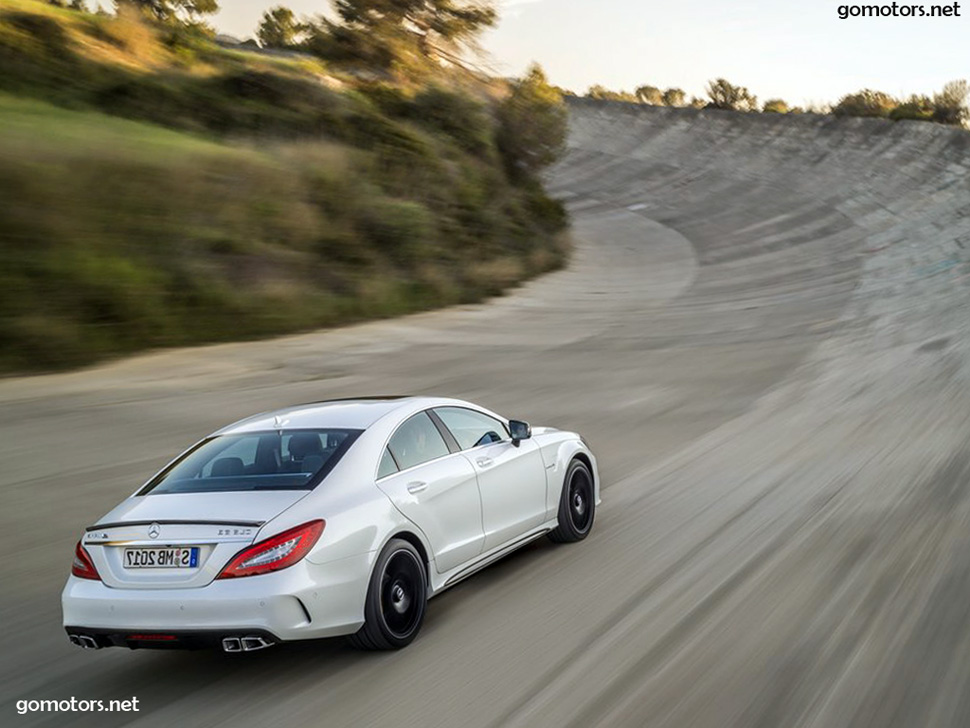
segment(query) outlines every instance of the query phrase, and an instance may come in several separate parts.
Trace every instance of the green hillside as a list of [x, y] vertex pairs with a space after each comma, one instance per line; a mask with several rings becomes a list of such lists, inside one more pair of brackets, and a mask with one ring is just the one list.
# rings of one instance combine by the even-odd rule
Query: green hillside
[[145, 348], [273, 335], [481, 299], [563, 264], [565, 215], [560, 205], [547, 197], [533, 175], [518, 174], [497, 145], [502, 85], [447, 73], [420, 85], [367, 82], [329, 71], [321, 61], [300, 56], [278, 58], [222, 48], [199, 36], [176, 37], [133, 16], [107, 17], [69, 11], [31, 0], [1, 0], [0, 5], [0, 371], [66, 368]]

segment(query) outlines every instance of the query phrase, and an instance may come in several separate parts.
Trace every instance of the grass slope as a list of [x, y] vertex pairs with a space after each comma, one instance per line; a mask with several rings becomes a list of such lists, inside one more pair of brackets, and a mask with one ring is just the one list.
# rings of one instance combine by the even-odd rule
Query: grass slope
[[[0, 371], [63, 369], [146, 348], [272, 335], [480, 299], [563, 263], [565, 214], [534, 182], [509, 180], [494, 145], [494, 124], [487, 105], [462, 92], [442, 89], [332, 89], [303, 63], [222, 51], [195, 39], [188, 51], [134, 20], [105, 18], [66, 11], [29, 0], [1, 0], [0, 5], [0, 191]], [[114, 33], [126, 40], [114, 44], [99, 38]]]

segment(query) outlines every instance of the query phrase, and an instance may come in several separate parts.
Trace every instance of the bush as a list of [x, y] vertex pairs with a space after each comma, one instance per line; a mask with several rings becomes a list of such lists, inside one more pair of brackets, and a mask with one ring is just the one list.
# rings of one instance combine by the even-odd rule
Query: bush
[[670, 88], [663, 92], [663, 103], [668, 106], [673, 107], [681, 107], [686, 105], [686, 95], [685, 91], [679, 88]]
[[158, 51], [159, 44], [154, 30], [148, 25], [140, 12], [129, 6], [120, 6], [115, 16], [89, 16], [82, 27], [84, 31], [93, 37], [130, 53], [137, 58], [142, 59], [148, 58]]
[[454, 139], [463, 149], [477, 155], [482, 155], [491, 149], [490, 120], [483, 105], [464, 94], [448, 90], [436, 85], [432, 85], [417, 94], [411, 103], [402, 109], [407, 117], [443, 132]]
[[123, 77], [112, 81], [94, 93], [92, 100], [97, 107], [109, 113], [130, 118], [150, 120], [160, 117], [167, 119], [170, 123], [185, 119], [194, 113], [192, 99], [174, 84], [158, 78]]
[[550, 233], [557, 233], [565, 229], [568, 224], [568, 214], [564, 205], [561, 201], [550, 198], [538, 183], [533, 183], [530, 187], [526, 199], [527, 209], [533, 220]]
[[596, 100], [619, 101], [629, 103], [639, 103], [638, 97], [634, 94], [624, 91], [613, 91], [601, 85], [597, 84], [590, 87], [585, 97]]
[[403, 87], [389, 83], [373, 81], [361, 83], [358, 87], [358, 91], [378, 108], [382, 113], [392, 116], [400, 117], [406, 115], [414, 94], [408, 94]]
[[497, 112], [498, 119], [497, 144], [512, 177], [530, 177], [536, 175], [540, 170], [556, 161], [564, 153], [568, 123], [568, 113], [560, 93], [549, 84], [540, 66], [534, 64], [524, 78], [513, 83], [510, 94], [499, 106]]
[[765, 102], [762, 110], [765, 113], [780, 113], [782, 114], [789, 113], [789, 108], [786, 102], [781, 99], [770, 99]]
[[657, 87], [649, 85], [644, 85], [639, 87], [635, 91], [635, 96], [640, 103], [650, 105], [659, 106], [664, 104], [664, 99], [663, 92]]
[[898, 105], [898, 101], [886, 93], [867, 89], [843, 96], [831, 112], [838, 116], [849, 116], [887, 118], [892, 110]]
[[412, 164], [419, 160], [430, 165], [437, 164], [435, 151], [429, 142], [418, 130], [399, 121], [387, 117], [376, 110], [364, 108], [356, 110], [348, 119], [348, 140], [359, 146], [375, 150], [380, 154], [387, 154], [387, 163], [394, 164], [400, 161], [405, 164]]
[[32, 41], [33, 48], [42, 51], [44, 55], [63, 58], [69, 54], [70, 42], [61, 24], [55, 18], [44, 15], [26, 12], [12, 11], [5, 11], [0, 14], [0, 25], [5, 25]]
[[751, 94], [747, 88], [733, 85], [721, 77], [708, 83], [707, 92], [710, 99], [708, 107], [713, 108], [749, 112], [758, 110], [757, 97]]
[[888, 117], [894, 121], [903, 120], [908, 120], [931, 121], [933, 116], [934, 110], [933, 103], [928, 97], [913, 95], [907, 100], [901, 103], [889, 112]]
[[967, 100], [970, 95], [970, 86], [966, 80], [948, 82], [941, 92], [934, 95], [932, 104], [933, 108], [932, 119], [937, 122], [952, 125], [963, 125], [970, 117], [970, 110], [968, 110]]
[[[11, 11], [0, 11], [0, 88], [16, 92], [33, 93], [37, 85], [50, 87], [62, 81], [65, 74], [69, 73], [70, 61], [73, 56], [69, 39], [56, 19], [40, 14]], [[81, 79], [75, 77], [75, 82]]]
[[434, 232], [433, 217], [427, 208], [418, 203], [406, 200], [377, 197], [364, 206], [360, 214], [359, 222], [367, 239], [374, 243], [379, 249], [391, 255], [397, 262], [411, 265], [423, 257], [423, 251], [433, 244]]

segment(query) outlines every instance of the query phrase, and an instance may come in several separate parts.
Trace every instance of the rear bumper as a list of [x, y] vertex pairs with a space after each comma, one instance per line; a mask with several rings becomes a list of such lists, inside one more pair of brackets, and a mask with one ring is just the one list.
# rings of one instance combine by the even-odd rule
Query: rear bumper
[[[174, 647], [204, 647], [221, 641], [223, 636], [264, 635], [272, 642], [307, 639], [352, 634], [364, 623], [364, 605], [373, 554], [363, 554], [321, 565], [305, 561], [278, 572], [256, 576], [214, 581], [203, 587], [183, 589], [123, 589], [107, 587], [103, 582], [70, 577], [62, 594], [63, 624], [70, 634], [91, 636], [99, 646]], [[174, 644], [161, 645], [161, 640], [130, 640], [130, 635], [174, 635], [182, 639], [164, 641]]]
[[[162, 632], [156, 631], [149, 632], [119, 631], [115, 629], [100, 629], [87, 627], [65, 626], [65, 630], [71, 642], [87, 648], [124, 647], [131, 649], [183, 649], [190, 650], [215, 648], [222, 649], [224, 640], [231, 637], [240, 640], [244, 638], [261, 637], [268, 646], [280, 641], [275, 636], [262, 630], [246, 630], [239, 632], [228, 630], [205, 631], [197, 630], [171, 630]], [[240, 649], [230, 651], [252, 651]]]

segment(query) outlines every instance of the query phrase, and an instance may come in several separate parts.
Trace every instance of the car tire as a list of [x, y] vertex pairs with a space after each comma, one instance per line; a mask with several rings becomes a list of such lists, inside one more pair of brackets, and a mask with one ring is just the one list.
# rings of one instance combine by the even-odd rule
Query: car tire
[[366, 650], [396, 650], [410, 644], [420, 631], [427, 605], [427, 574], [424, 560], [412, 544], [402, 539], [395, 538], [390, 541], [380, 553], [371, 576], [366, 597], [364, 625], [348, 639], [355, 648]]
[[553, 542], [562, 543], [575, 542], [585, 539], [591, 530], [595, 514], [595, 492], [593, 478], [588, 466], [577, 458], [570, 462], [565, 475], [558, 512], [558, 526], [547, 535]]

